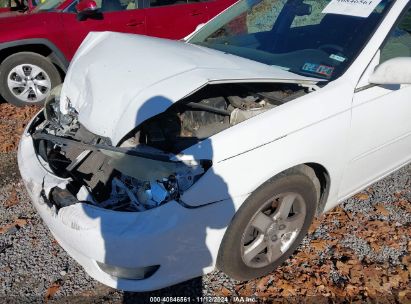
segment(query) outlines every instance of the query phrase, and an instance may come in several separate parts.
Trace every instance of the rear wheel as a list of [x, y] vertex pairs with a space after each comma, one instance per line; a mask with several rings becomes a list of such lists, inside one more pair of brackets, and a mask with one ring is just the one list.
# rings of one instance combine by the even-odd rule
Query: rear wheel
[[45, 57], [35, 53], [27, 52], [22, 52], [10, 56], [4, 60], [0, 67], [0, 92], [5, 100], [14, 105], [19, 106], [42, 104], [48, 96], [52, 88], [61, 83], [61, 77], [56, 67]]
[[236, 214], [227, 230], [220, 248], [217, 264], [218, 268], [233, 278], [239, 280], [250, 280], [267, 274], [280, 265], [292, 254], [299, 245], [306, 234], [315, 215], [319, 192], [319, 183], [312, 169], [305, 166], [301, 166], [281, 174], [261, 186], [249, 197]]

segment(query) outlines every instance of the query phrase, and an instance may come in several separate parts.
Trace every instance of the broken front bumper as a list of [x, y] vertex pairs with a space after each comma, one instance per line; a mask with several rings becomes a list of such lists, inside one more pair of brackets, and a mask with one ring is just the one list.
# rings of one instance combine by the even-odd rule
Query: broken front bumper
[[[131, 291], [147, 291], [162, 288], [203, 274], [213, 270], [220, 244], [226, 228], [234, 213], [232, 201], [224, 201], [194, 209], [187, 209], [174, 200], [160, 207], [143, 212], [120, 212], [98, 208], [85, 203], [79, 203], [59, 209], [47, 202], [47, 198], [51, 189], [59, 185], [64, 186], [67, 180], [59, 178], [47, 171], [37, 158], [30, 133], [25, 132], [20, 143], [18, 157], [20, 172], [33, 204], [59, 244], [80, 264], [84, 267], [87, 273], [97, 280], [111, 287]], [[153, 266], [156, 271], [148, 278], [137, 280], [120, 278], [105, 272], [101, 268], [110, 269], [140, 270]]]

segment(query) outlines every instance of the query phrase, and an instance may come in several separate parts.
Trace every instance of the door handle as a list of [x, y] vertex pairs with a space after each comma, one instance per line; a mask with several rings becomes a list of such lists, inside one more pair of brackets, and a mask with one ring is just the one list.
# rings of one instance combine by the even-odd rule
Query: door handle
[[144, 23], [144, 21], [133, 20], [129, 21], [126, 25], [131, 27], [140, 26], [138, 25], [143, 25]]
[[203, 12], [195, 10], [193, 11], [191, 11], [190, 15], [192, 16], [196, 16], [204, 14], [203, 13]]

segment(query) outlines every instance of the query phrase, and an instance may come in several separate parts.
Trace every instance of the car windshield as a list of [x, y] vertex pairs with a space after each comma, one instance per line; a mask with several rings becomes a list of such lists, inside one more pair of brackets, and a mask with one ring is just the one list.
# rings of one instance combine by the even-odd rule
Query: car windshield
[[43, 1], [37, 0], [39, 1], [33, 1], [33, 2], [38, 4], [38, 5], [35, 9], [35, 11], [49, 11], [53, 10], [62, 4], [65, 0], [47, 0]]
[[208, 23], [189, 39], [188, 42], [243, 57], [290, 71], [297, 74], [331, 80], [335, 79], [344, 73], [366, 44], [390, 8], [393, 0], [382, 0], [364, 1], [360, 3], [372, 3], [371, 7], [354, 10], [348, 10], [337, 0], [241, 0]]

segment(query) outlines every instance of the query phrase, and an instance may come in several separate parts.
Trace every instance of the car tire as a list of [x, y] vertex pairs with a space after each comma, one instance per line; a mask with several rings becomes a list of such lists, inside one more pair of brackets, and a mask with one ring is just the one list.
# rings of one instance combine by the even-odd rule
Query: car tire
[[320, 184], [314, 172], [310, 167], [302, 165], [288, 170], [269, 180], [252, 193], [250, 197], [244, 202], [233, 218], [223, 238], [219, 251], [217, 261], [217, 267], [232, 278], [241, 281], [251, 280], [266, 275], [282, 264], [297, 248], [307, 233], [315, 215], [320, 193]]
[[61, 77], [59, 72], [55, 66], [44, 56], [30, 52], [21, 52], [8, 57], [1, 63], [0, 70], [0, 92], [3, 98], [8, 102], [16, 106], [35, 105], [42, 105], [53, 88], [61, 83]]

